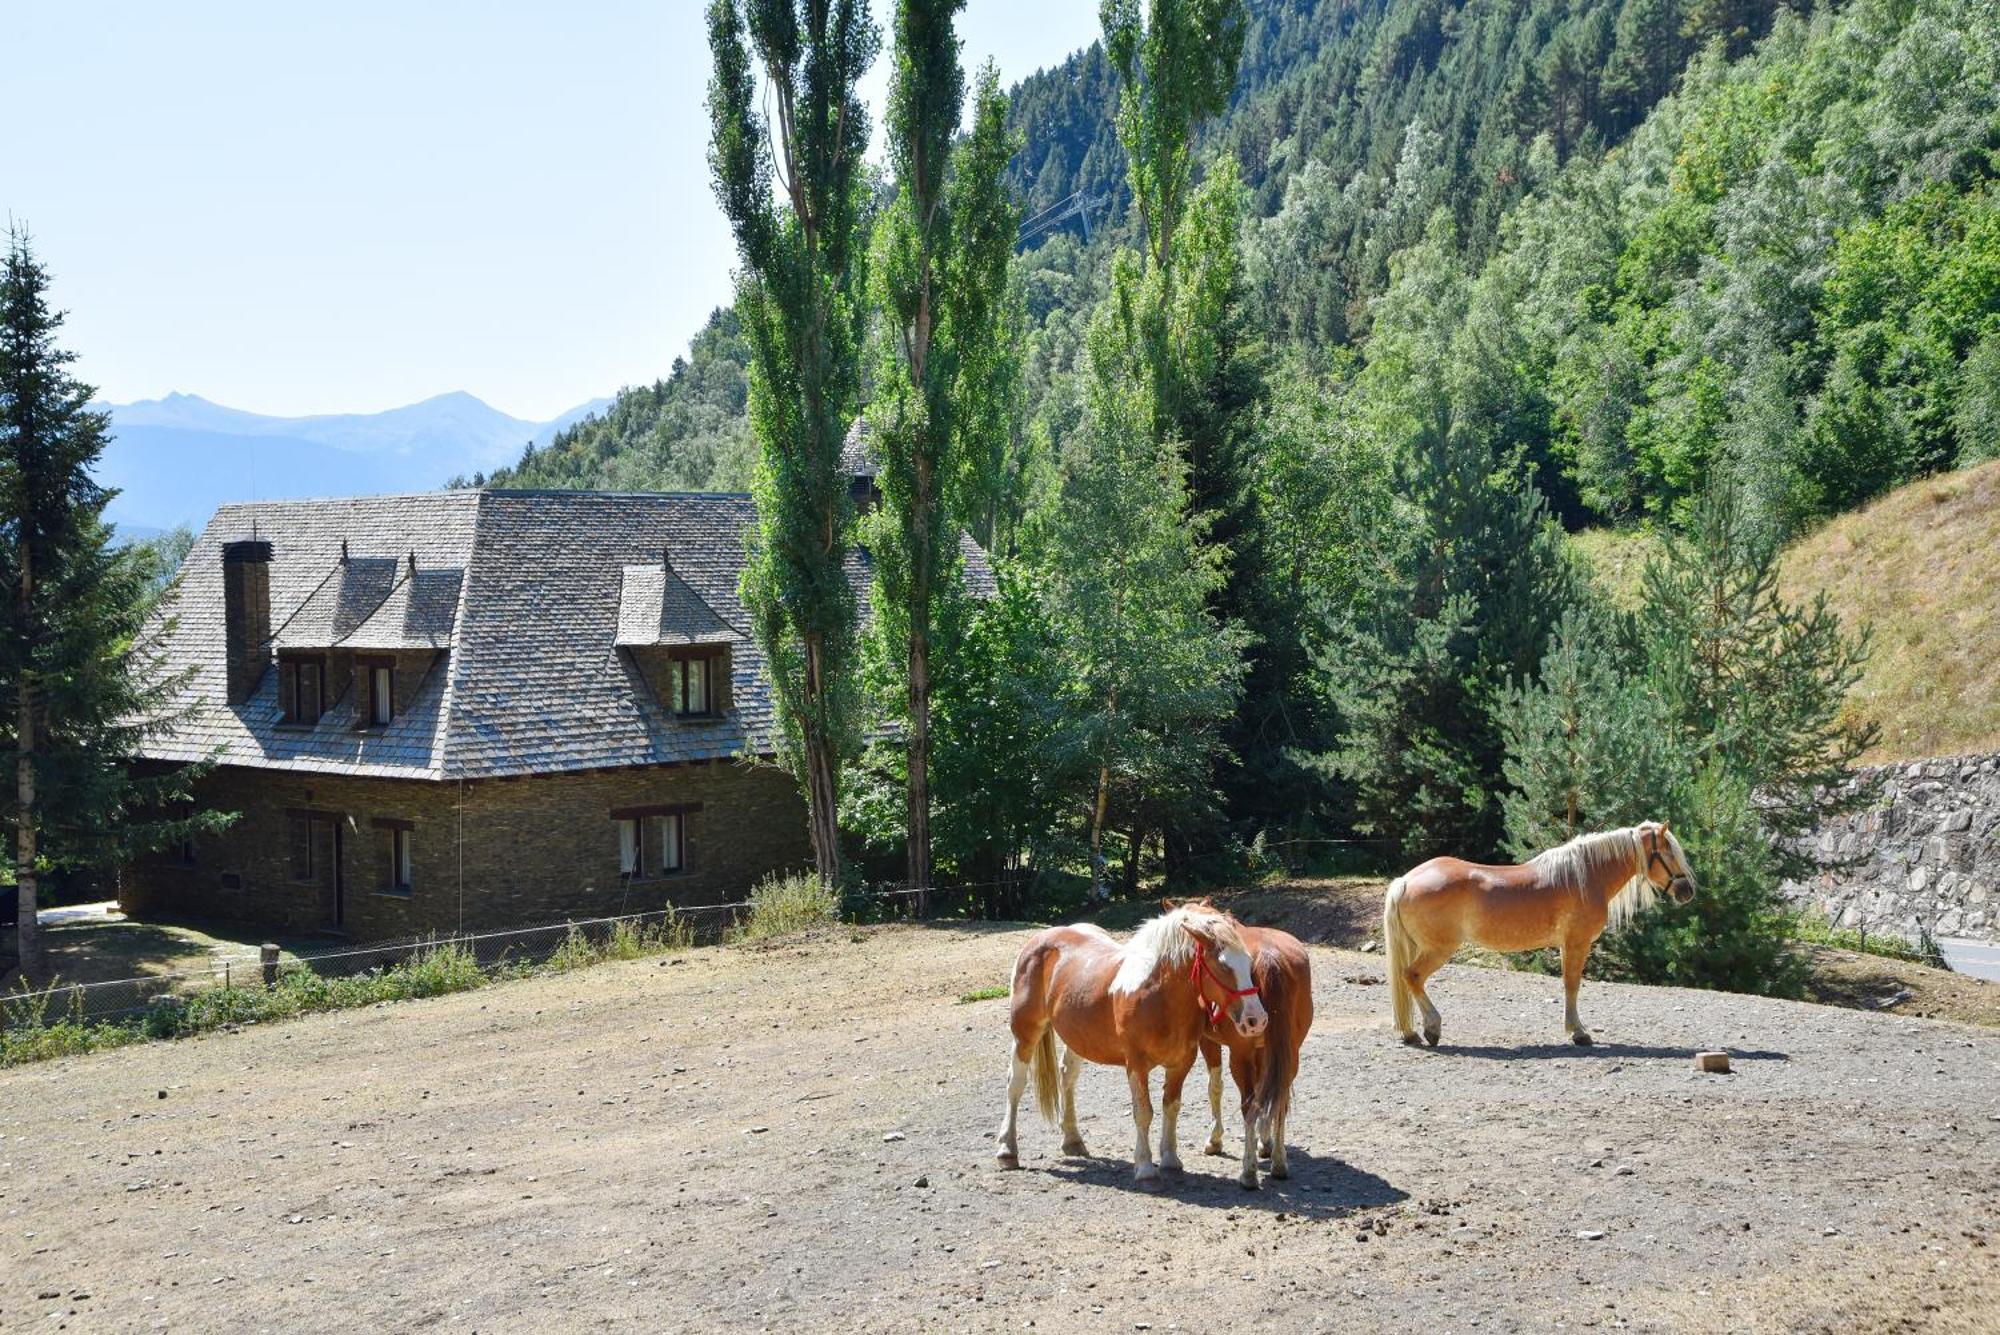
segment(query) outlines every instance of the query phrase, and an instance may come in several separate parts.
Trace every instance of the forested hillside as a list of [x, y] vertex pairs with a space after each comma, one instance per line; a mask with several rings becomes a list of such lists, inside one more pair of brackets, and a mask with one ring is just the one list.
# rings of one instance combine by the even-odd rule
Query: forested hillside
[[[1230, 110], [1201, 131], [1198, 153], [1226, 152], [1240, 165], [1248, 216], [1264, 220], [1249, 239], [1247, 277], [1256, 327], [1273, 339], [1323, 348], [1357, 341], [1368, 327], [1370, 299], [1387, 285], [1391, 255], [1418, 241], [1437, 209], [1451, 216], [1455, 248], [1476, 262], [1490, 250], [1503, 214], [1555, 168], [1575, 155], [1593, 160], [1630, 130], [1674, 83], [1691, 51], [1713, 36], [1738, 51], [1769, 26], [1777, 0], [1364, 0], [1252, 0]], [[1130, 232], [1126, 163], [1113, 119], [1118, 87], [1099, 43], [1023, 81], [1010, 92], [1010, 121], [1022, 139], [1007, 176], [1023, 218], [1024, 299], [1044, 366], [1028, 374], [1026, 416], [1032, 419], [1075, 349], [1073, 318], [1101, 294], [1110, 245]], [[493, 485], [743, 487], [746, 452], [728, 445], [718, 414], [743, 415], [742, 349], [719, 313], [666, 381], [624, 391], [615, 407], [488, 479]]]

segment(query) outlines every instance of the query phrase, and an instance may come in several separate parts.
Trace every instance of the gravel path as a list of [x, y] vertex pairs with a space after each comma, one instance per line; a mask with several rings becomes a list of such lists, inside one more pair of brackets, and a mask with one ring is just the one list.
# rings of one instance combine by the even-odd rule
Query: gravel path
[[[1230, 1160], [1200, 1156], [1201, 1113], [1183, 1118], [1188, 1173], [1158, 1193], [1132, 1187], [1122, 1074], [1093, 1067], [1080, 1087], [1091, 1160], [1061, 1159], [1054, 1129], [1024, 1120], [1019, 1173], [988, 1165], [1004, 1076], [1004, 1000], [959, 1005], [958, 996], [1006, 977], [1021, 930], [891, 928], [772, 948], [715, 950], [0, 1073], [0, 1329], [541, 1330], [775, 1326], [796, 1329], [1506, 1330], [1588, 1326], [1640, 1330], [2000, 1330], [2000, 1035], [1950, 1024], [1714, 994], [1587, 984], [1581, 1001], [1599, 1047], [1563, 1046], [1553, 979], [1451, 966], [1434, 983], [1447, 1047], [1414, 1052], [1389, 1041], [1378, 957], [1315, 950], [1318, 1009], [1294, 1108], [1292, 1180], [1244, 1194]], [[1735, 1075], [1695, 1075], [1688, 1054], [1708, 1045], [1733, 1050]]]

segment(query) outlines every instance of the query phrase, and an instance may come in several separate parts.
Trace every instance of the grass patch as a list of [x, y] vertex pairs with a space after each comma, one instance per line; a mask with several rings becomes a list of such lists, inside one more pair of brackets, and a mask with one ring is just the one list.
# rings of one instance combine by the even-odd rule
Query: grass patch
[[958, 998], [958, 1004], [967, 1004], [1010, 997], [1010, 987], [1003, 985], [992, 985], [969, 992]]
[[1926, 936], [1914, 943], [1900, 936], [1883, 933], [1869, 933], [1834, 926], [1817, 913], [1808, 912], [1797, 915], [1796, 936], [1803, 942], [1891, 959], [1922, 964], [1932, 968], [1950, 970], [1936, 941]]
[[840, 898], [838, 891], [825, 885], [812, 872], [788, 875], [773, 875], [758, 883], [750, 892], [748, 913], [728, 936], [732, 942], [746, 942], [793, 934], [832, 925], [838, 921]]
[[1569, 535], [1567, 541], [1572, 551], [1584, 559], [1598, 584], [1618, 608], [1636, 610], [1642, 599], [1642, 576], [1646, 561], [1661, 549], [1661, 541], [1657, 534], [1642, 527], [1588, 529]]

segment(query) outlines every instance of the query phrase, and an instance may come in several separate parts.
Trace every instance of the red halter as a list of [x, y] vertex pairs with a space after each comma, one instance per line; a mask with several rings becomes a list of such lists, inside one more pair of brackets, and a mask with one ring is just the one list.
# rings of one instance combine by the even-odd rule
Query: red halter
[[1220, 977], [1208, 966], [1203, 942], [1197, 937], [1195, 955], [1189, 977], [1196, 987], [1197, 1003], [1203, 1010], [1209, 1024], [1220, 1024], [1224, 1009], [1223, 1005], [1208, 1001], [1204, 994], [1202, 985], [1205, 978], [1221, 989], [1230, 1000], [1259, 995], [1259, 989], [1254, 985], [1239, 990], [1230, 986], [1231, 980]]

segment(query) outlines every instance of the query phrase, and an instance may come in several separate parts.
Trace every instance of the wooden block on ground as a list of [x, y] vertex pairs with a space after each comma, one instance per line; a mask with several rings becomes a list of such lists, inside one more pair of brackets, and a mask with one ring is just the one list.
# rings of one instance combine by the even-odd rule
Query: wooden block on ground
[[1693, 1061], [1695, 1071], [1707, 1073], [1729, 1073], [1731, 1069], [1729, 1055], [1723, 1051], [1703, 1051], [1695, 1054]]

